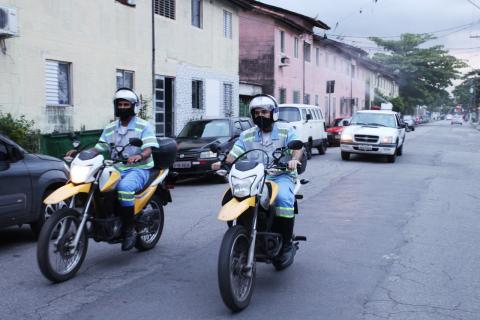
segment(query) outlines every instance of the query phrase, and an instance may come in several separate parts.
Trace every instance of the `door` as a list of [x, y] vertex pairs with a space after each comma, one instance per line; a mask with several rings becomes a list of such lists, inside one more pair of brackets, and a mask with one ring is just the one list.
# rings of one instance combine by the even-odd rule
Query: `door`
[[155, 121], [155, 127], [156, 135], [160, 137], [170, 137], [174, 135], [174, 78], [156, 75], [155, 88], [155, 108], [154, 113]]
[[31, 180], [29, 172], [25, 164], [23, 159], [16, 158], [15, 147], [0, 139], [0, 224], [5, 225], [15, 224], [15, 222], [28, 215], [31, 209], [32, 193]]

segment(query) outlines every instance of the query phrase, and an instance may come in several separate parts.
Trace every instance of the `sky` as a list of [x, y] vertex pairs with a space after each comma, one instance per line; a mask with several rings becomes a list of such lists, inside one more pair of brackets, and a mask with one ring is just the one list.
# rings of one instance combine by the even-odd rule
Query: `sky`
[[[389, 39], [399, 39], [399, 35], [406, 32], [415, 33], [428, 33], [433, 32], [439, 38], [425, 44], [432, 45], [442, 44], [453, 55], [465, 61], [470, 66], [464, 72], [480, 67], [480, 0], [337, 0], [333, 1], [321, 0], [259, 0], [262, 2], [300, 13], [311, 17], [315, 17], [330, 26], [331, 30], [326, 32], [329, 38], [357, 46], [372, 54], [379, 51], [366, 37], [372, 36], [389, 37]], [[324, 30], [319, 30], [322, 34]]]

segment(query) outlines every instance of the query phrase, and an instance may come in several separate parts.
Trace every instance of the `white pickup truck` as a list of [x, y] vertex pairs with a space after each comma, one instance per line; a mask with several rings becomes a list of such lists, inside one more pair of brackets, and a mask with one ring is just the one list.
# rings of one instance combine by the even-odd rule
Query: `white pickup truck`
[[342, 132], [340, 143], [342, 160], [349, 160], [351, 154], [370, 154], [387, 156], [387, 160], [392, 163], [395, 162], [397, 155], [402, 155], [405, 138], [405, 125], [397, 112], [382, 110], [365, 110], [361, 111], [357, 111], [353, 116], [349, 125]]

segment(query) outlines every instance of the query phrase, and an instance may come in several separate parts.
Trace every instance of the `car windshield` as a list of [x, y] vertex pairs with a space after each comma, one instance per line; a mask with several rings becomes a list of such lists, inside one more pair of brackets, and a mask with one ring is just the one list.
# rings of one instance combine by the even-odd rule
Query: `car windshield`
[[373, 113], [368, 113], [357, 113], [352, 117], [351, 124], [354, 125], [370, 125], [377, 126], [396, 127], [395, 115], [391, 114]]
[[206, 120], [202, 121], [193, 121], [188, 123], [182, 130], [178, 136], [178, 138], [191, 138], [196, 139], [201, 138], [222, 137], [226, 137], [230, 136], [230, 128], [228, 120]]
[[300, 120], [300, 113], [298, 109], [299, 108], [291, 107], [281, 107], [279, 113], [279, 119], [282, 120], [289, 122], [301, 121]]

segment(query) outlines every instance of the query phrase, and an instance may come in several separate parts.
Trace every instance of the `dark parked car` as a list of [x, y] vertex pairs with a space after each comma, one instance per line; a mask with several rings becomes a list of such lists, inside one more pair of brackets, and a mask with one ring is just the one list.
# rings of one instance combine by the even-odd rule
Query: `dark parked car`
[[43, 205], [43, 199], [57, 188], [65, 184], [68, 179], [69, 174], [69, 170], [65, 163], [59, 159], [45, 155], [28, 153], [24, 149], [14, 142], [6, 137], [0, 134], [0, 228], [28, 223], [34, 232], [38, 234], [46, 218], [57, 209]]
[[176, 138], [178, 149], [177, 158], [173, 166], [173, 170], [179, 173], [179, 177], [203, 176], [213, 174], [211, 168], [211, 164], [217, 161], [217, 154], [210, 150], [211, 143], [220, 143], [222, 150], [230, 150], [233, 145], [242, 131], [251, 128], [253, 124], [250, 118], [237, 118], [224, 118], [214, 119], [196, 120], [188, 122]]

